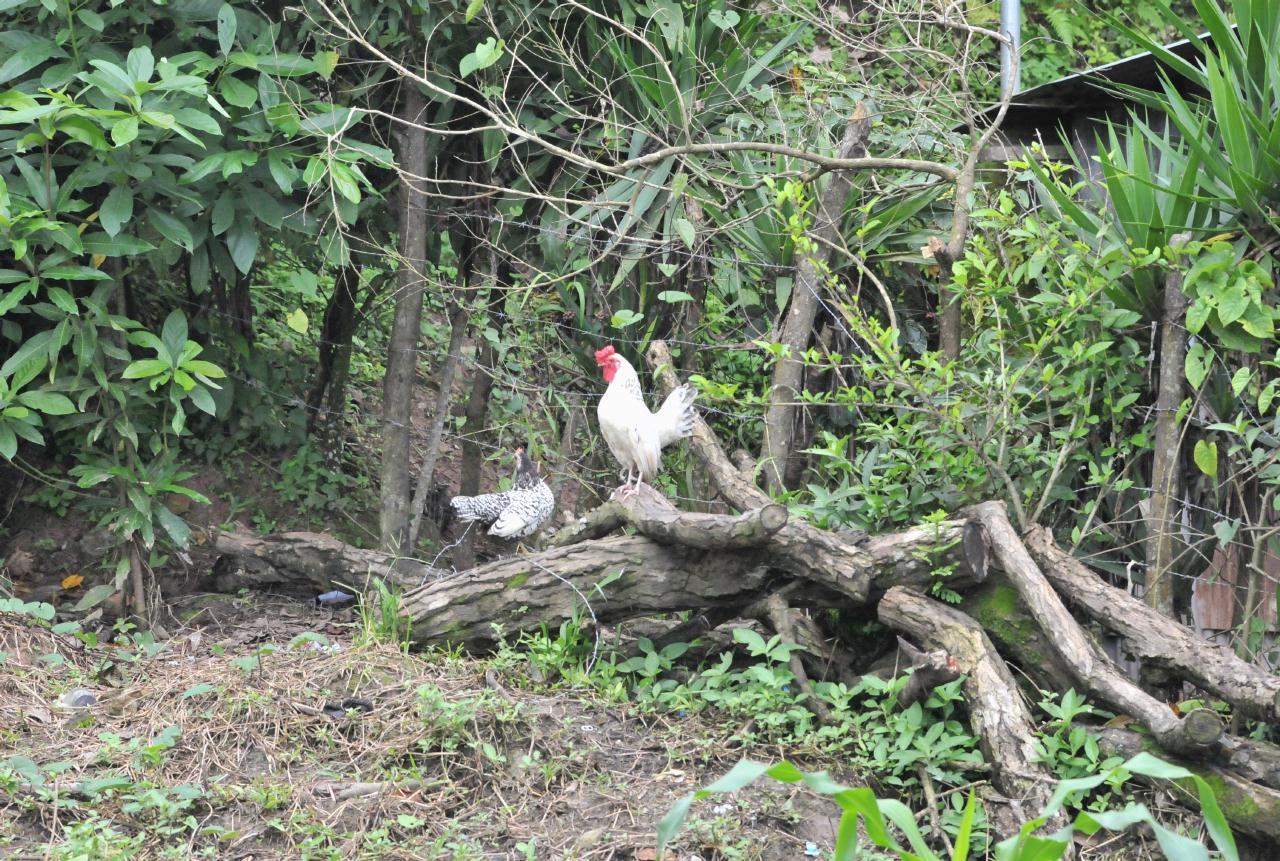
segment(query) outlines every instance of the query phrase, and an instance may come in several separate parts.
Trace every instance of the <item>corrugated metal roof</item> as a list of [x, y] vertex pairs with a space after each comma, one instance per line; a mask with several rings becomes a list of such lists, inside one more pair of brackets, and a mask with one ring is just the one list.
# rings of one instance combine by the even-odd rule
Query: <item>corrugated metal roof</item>
[[[1102, 82], [1154, 88], [1159, 84], [1158, 71], [1162, 66], [1151, 52], [1143, 52], [1025, 89], [1014, 95], [1010, 105], [1010, 113], [1020, 108], [1040, 109], [1049, 108], [1067, 108], [1096, 103], [1104, 92]], [[1190, 40], [1182, 39], [1164, 46], [1170, 51], [1185, 59], [1194, 59], [1200, 54]], [[1206, 33], [1199, 38], [1208, 45], [1212, 45], [1212, 37]], [[999, 106], [991, 106], [982, 115], [994, 115]]]

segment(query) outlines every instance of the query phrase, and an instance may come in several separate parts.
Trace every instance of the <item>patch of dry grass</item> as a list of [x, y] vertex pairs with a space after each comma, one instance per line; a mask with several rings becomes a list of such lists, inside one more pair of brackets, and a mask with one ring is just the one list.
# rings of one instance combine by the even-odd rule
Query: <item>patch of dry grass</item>
[[[390, 645], [354, 643], [347, 628], [268, 606], [245, 607], [237, 619], [203, 612], [205, 627], [185, 629], [148, 658], [137, 647], [87, 647], [80, 639], [30, 626], [25, 619], [0, 616], [0, 650], [8, 655], [0, 689], [0, 830], [0, 855], [16, 858], [369, 858], [651, 858], [658, 821], [675, 799], [720, 774], [744, 753], [727, 742], [732, 732], [695, 717], [670, 721], [640, 714], [587, 689], [532, 687], [525, 662], [510, 654], [487, 660], [405, 653]], [[804, 842], [833, 828], [826, 809], [793, 803], [790, 792], [764, 789], [712, 808], [690, 826], [689, 840], [709, 855], [741, 852], [740, 857], [803, 857]], [[95, 693], [96, 705], [78, 711], [59, 707], [59, 696], [76, 687]], [[325, 708], [345, 701], [356, 708], [334, 715]], [[331, 631], [328, 636], [295, 635], [307, 627]]]

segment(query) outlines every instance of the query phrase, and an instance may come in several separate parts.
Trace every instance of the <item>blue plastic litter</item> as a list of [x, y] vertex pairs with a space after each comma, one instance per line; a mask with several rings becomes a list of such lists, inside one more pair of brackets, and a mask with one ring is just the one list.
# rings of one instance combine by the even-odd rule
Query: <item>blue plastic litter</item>
[[319, 595], [316, 599], [318, 603], [325, 604], [341, 603], [353, 600], [355, 596], [338, 590], [335, 590]]

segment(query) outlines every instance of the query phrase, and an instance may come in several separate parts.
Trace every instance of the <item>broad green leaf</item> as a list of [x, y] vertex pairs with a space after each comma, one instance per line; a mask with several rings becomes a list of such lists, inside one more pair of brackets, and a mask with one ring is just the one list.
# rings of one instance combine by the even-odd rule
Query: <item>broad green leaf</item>
[[235, 202], [234, 195], [230, 190], [226, 190], [218, 198], [213, 208], [211, 219], [211, 230], [214, 236], [219, 236], [228, 230], [235, 218]]
[[219, 83], [219, 92], [224, 100], [229, 104], [242, 108], [248, 108], [254, 105], [258, 98], [257, 90], [242, 82], [231, 75], [224, 75]]
[[30, 408], [49, 415], [58, 416], [74, 414], [77, 410], [73, 402], [64, 395], [55, 392], [37, 391], [22, 392], [18, 397], [19, 402]]
[[13, 458], [17, 450], [17, 440], [14, 432], [8, 423], [0, 423], [0, 455], [9, 460]]
[[77, 315], [79, 312], [75, 299], [66, 289], [54, 286], [47, 289], [47, 295], [51, 302], [61, 310], [70, 315]]
[[1193, 389], [1198, 390], [1206, 378], [1212, 362], [1212, 357], [1201, 343], [1197, 342], [1188, 351], [1184, 360], [1184, 372]]
[[1218, 467], [1218, 455], [1216, 443], [1201, 439], [1196, 442], [1193, 454], [1194, 460], [1197, 466], [1203, 473], [1211, 478], [1216, 478]]
[[612, 315], [610, 323], [614, 328], [625, 328], [634, 324], [642, 320], [644, 316], [629, 309], [623, 309]]
[[115, 123], [110, 130], [110, 136], [113, 143], [118, 147], [126, 146], [138, 137], [139, 123], [137, 116], [126, 116]]
[[161, 525], [170, 536], [178, 547], [185, 548], [189, 543], [191, 535], [191, 530], [184, 520], [176, 515], [163, 505], [157, 504], [154, 508], [155, 514]]
[[139, 255], [155, 250], [156, 245], [136, 237], [122, 234], [112, 237], [103, 232], [88, 233], [83, 239], [83, 248], [86, 253], [108, 257], [129, 256]]
[[329, 80], [335, 70], [341, 56], [335, 51], [323, 51], [317, 53], [314, 58], [315, 70], [324, 80]]
[[118, 185], [110, 191], [99, 210], [99, 222], [109, 237], [116, 237], [133, 216], [134, 196], [132, 191], [128, 186]]
[[727, 31], [732, 29], [740, 23], [741, 19], [739, 13], [733, 10], [727, 10], [713, 9], [708, 11], [707, 16], [707, 20], [719, 29]]
[[105, 584], [99, 584], [90, 589], [72, 609], [77, 612], [88, 610], [102, 603], [114, 594], [116, 590], [113, 585]]
[[199, 374], [211, 378], [222, 378], [227, 375], [218, 365], [202, 360], [189, 360], [183, 363], [184, 368], [191, 373]]
[[122, 373], [123, 379], [142, 379], [156, 376], [170, 370], [170, 363], [160, 359], [139, 359], [129, 364]]
[[301, 334], [306, 334], [309, 322], [306, 313], [301, 309], [295, 309], [286, 316], [286, 323], [289, 328]]
[[167, 315], [162, 327], [160, 338], [168, 355], [174, 359], [176, 365], [178, 357], [182, 355], [187, 344], [189, 331], [187, 320], [183, 311], [179, 309], [174, 309]]
[[470, 0], [466, 8], [464, 16], [464, 23], [470, 23], [480, 11], [484, 8], [486, 0]]
[[54, 333], [54, 329], [45, 329], [28, 338], [0, 368], [0, 378], [7, 378], [31, 358], [41, 354], [48, 356], [51, 351], [50, 346]]
[[682, 291], [663, 291], [658, 294], [658, 300], [674, 303], [694, 301], [694, 297], [689, 293]]
[[671, 222], [673, 227], [684, 243], [689, 249], [693, 248], [696, 236], [694, 225], [687, 219], [682, 217], [678, 217]]
[[148, 210], [150, 223], [166, 240], [180, 246], [189, 252], [194, 248], [194, 241], [190, 230], [184, 221], [163, 210], [153, 207]]
[[1217, 309], [1219, 318], [1224, 325], [1228, 325], [1241, 317], [1251, 304], [1251, 300], [1240, 284], [1236, 283], [1221, 296]]
[[459, 63], [459, 73], [461, 77], [465, 78], [477, 71], [490, 67], [501, 58], [505, 45], [504, 41], [491, 36], [484, 40], [470, 53], [463, 56]]
[[353, 203], [359, 203], [361, 198], [359, 187], [354, 174], [349, 167], [337, 161], [331, 162], [330, 178], [340, 195]]
[[94, 31], [100, 33], [104, 31], [106, 23], [102, 16], [90, 9], [84, 8], [77, 11], [76, 16], [85, 26]]
[[208, 389], [199, 386], [190, 390], [188, 394], [193, 404], [199, 409], [209, 415], [216, 416], [216, 404]]
[[237, 22], [234, 8], [229, 3], [224, 3], [219, 9], [216, 20], [217, 26], [217, 38], [221, 52], [225, 56], [230, 54], [235, 42], [237, 27]]
[[1240, 367], [1232, 377], [1231, 386], [1234, 395], [1238, 397], [1248, 385], [1251, 379], [1252, 373], [1250, 368], [1246, 367]]
[[257, 231], [246, 221], [234, 222], [226, 236], [226, 247], [237, 270], [244, 274], [249, 274], [257, 254], [259, 239]]
[[292, 192], [299, 175], [298, 171], [293, 165], [291, 156], [278, 150], [272, 150], [268, 155], [268, 168], [272, 178], [283, 193], [288, 194]]
[[100, 270], [93, 267], [78, 265], [57, 265], [44, 268], [39, 272], [44, 279], [71, 281], [99, 281], [110, 280], [110, 276]]
[[141, 83], [149, 81], [155, 69], [154, 57], [149, 47], [143, 45], [129, 50], [126, 61], [126, 70], [133, 81]]
[[61, 57], [66, 55], [50, 41], [45, 39], [40, 39], [25, 46], [11, 54], [0, 65], [0, 84], [4, 84], [25, 74], [53, 57]]

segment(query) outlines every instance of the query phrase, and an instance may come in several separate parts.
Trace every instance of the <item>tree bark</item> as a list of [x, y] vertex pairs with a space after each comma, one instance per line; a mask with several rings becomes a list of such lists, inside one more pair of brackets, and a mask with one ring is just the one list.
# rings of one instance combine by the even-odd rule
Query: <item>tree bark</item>
[[[802, 253], [796, 266], [788, 309], [779, 339], [783, 349], [773, 370], [769, 391], [769, 402], [764, 419], [764, 443], [760, 458], [769, 491], [774, 494], [784, 490], [786, 463], [791, 454], [794, 431], [794, 415], [804, 368], [803, 356], [812, 338], [832, 245], [838, 240], [844, 204], [852, 185], [852, 172], [838, 171], [831, 174], [827, 187], [818, 198], [814, 214], [815, 249]], [[862, 157], [866, 155], [866, 142], [871, 123], [866, 106], [860, 103], [846, 126], [838, 152], [840, 158]]]
[[[944, 649], [967, 675], [964, 685], [972, 729], [978, 738], [985, 758], [992, 766], [992, 780], [997, 790], [1011, 801], [1012, 811], [994, 818], [998, 840], [1017, 834], [1021, 824], [1035, 818], [1048, 803], [1054, 789], [1054, 777], [1042, 763], [1035, 743], [1036, 726], [1009, 671], [979, 623], [954, 608], [899, 587], [888, 591], [878, 605], [878, 616], [884, 624], [908, 634], [929, 649]], [[1049, 832], [1068, 824], [1060, 812], [1046, 824]]]
[[1031, 527], [1025, 538], [1026, 547], [1040, 564], [1047, 578], [1067, 600], [1126, 640], [1128, 648], [1144, 661], [1169, 670], [1228, 702], [1247, 716], [1270, 722], [1280, 720], [1280, 678], [1240, 659], [1226, 646], [1201, 639], [1185, 626], [1151, 608], [1125, 591], [1109, 585], [1055, 544], [1049, 532], [1041, 527]]
[[[462, 431], [462, 444], [459, 494], [472, 497], [479, 493], [483, 455], [479, 440], [484, 429], [493, 382], [493, 375], [496, 351], [482, 331], [476, 341], [478, 346]], [[486, 303], [489, 323], [501, 339], [505, 326], [505, 318], [501, 313], [511, 280], [509, 263], [499, 260], [497, 249], [490, 248], [491, 282]], [[475, 544], [477, 532], [472, 530], [453, 554], [454, 566], [461, 571], [474, 566], [475, 560]]]
[[1166, 704], [1155, 699], [1132, 683], [1086, 636], [1067, 610], [1015, 533], [1002, 503], [989, 502], [973, 507], [972, 512], [987, 530], [995, 560], [1018, 590], [1024, 604], [1043, 630], [1054, 633], [1051, 642], [1060, 659], [1071, 669], [1077, 680], [1086, 690], [1135, 718], [1150, 729], [1162, 746], [1180, 753], [1202, 755], [1215, 746], [1223, 731], [1222, 720], [1208, 709], [1198, 709], [1181, 718], [1173, 714]]
[[982, 625], [1006, 660], [1014, 661], [1039, 689], [1064, 691], [1076, 685], [1075, 676], [1053, 647], [1050, 636], [1043, 631], [1021, 603], [1017, 590], [1002, 574], [998, 573], [976, 588], [965, 590], [958, 609], [975, 619]]
[[679, 511], [663, 496], [649, 485], [641, 485], [638, 491], [623, 502], [614, 498], [551, 538], [550, 546], [563, 546], [589, 538], [597, 538], [610, 533], [624, 525], [631, 525], [647, 537], [664, 544], [681, 544], [702, 549], [726, 549], [756, 547], [767, 543], [788, 521], [788, 510], [783, 506], [773, 503], [737, 516], [719, 515]]
[[413, 621], [412, 641], [419, 645], [464, 644], [472, 648], [491, 648], [498, 640], [497, 626], [507, 636], [546, 625], [552, 629], [575, 617], [591, 617], [601, 623], [651, 614], [748, 604], [761, 596], [771, 580], [757, 550], [705, 550], [677, 545], [662, 545], [642, 536], [619, 536], [491, 562], [454, 577], [430, 581], [402, 596], [403, 613]]
[[266, 563], [275, 569], [269, 581], [258, 575], [255, 580], [279, 585], [304, 586], [323, 592], [338, 586], [361, 593], [373, 577], [402, 587], [417, 586], [423, 579], [441, 576], [445, 573], [413, 560], [397, 560], [397, 556], [350, 546], [324, 533], [294, 532], [265, 536], [254, 533], [236, 531], [217, 533], [212, 542], [216, 552], [229, 557], [252, 558]]
[[409, 531], [407, 549], [415, 547], [420, 534], [427, 500], [432, 495], [435, 468], [439, 458], [444, 426], [448, 416], [454, 378], [461, 359], [462, 344], [468, 325], [469, 311], [464, 299], [455, 307], [451, 316], [451, 334], [445, 358], [437, 379], [439, 389], [431, 423], [427, 444], [412, 501], [412, 517]]
[[397, 554], [407, 552], [410, 521], [410, 421], [412, 396], [417, 370], [417, 356], [425, 280], [427, 237], [427, 216], [425, 198], [416, 185], [428, 172], [425, 124], [426, 102], [417, 85], [407, 85], [401, 110], [405, 126], [399, 138], [401, 175], [400, 222], [400, 259], [394, 317], [388, 347], [382, 422], [383, 452], [380, 481], [380, 543], [385, 551]]
[[356, 294], [360, 281], [358, 268], [352, 264], [339, 270], [334, 283], [333, 292], [327, 304], [321, 330], [315, 379], [308, 397], [307, 433], [311, 436], [319, 426], [325, 429], [324, 434], [331, 443], [340, 435], [345, 404], [345, 388], [349, 372], [351, 352], [351, 340], [355, 331]]
[[[1182, 279], [1180, 271], [1172, 269], [1165, 281], [1154, 444], [1152, 466], [1152, 492], [1147, 520], [1145, 603], [1162, 615], [1173, 617], [1173, 579], [1169, 570], [1173, 560], [1173, 519], [1179, 494], [1181, 434], [1177, 414], [1183, 395], [1184, 366], [1187, 348], [1187, 333], [1184, 322], [1189, 300], [1181, 289]], [[1178, 245], [1190, 239], [1189, 234], [1180, 234], [1171, 238], [1171, 245]]]
[[[1270, 844], [1272, 851], [1280, 840], [1280, 791], [1258, 785], [1226, 769], [1192, 760], [1181, 760], [1162, 749], [1145, 736], [1124, 729], [1108, 728], [1094, 731], [1101, 751], [1107, 755], [1128, 758], [1144, 751], [1186, 768], [1206, 780], [1213, 787], [1218, 804], [1234, 831], [1262, 839]], [[1198, 798], [1194, 787], [1184, 786], [1187, 791], [1170, 793], [1169, 797], [1196, 813], [1200, 813]], [[1168, 787], [1168, 781], [1155, 781], [1135, 775], [1134, 780], [1159, 788]], [[1273, 858], [1274, 854], [1261, 857]]]

